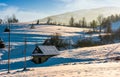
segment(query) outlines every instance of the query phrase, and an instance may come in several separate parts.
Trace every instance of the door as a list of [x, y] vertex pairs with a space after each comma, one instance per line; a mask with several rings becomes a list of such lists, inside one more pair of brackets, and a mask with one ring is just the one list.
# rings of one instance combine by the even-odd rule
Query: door
[[42, 62], [40, 57], [39, 59], [39, 63], [41, 63]]

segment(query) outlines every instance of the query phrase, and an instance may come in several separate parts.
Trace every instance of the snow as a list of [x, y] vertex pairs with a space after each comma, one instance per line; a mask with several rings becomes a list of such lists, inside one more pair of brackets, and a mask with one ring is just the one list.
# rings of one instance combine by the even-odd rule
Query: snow
[[112, 63], [107, 63], [91, 64], [83, 64], [71, 65], [59, 66], [47, 67], [33, 68], [29, 68], [32, 70], [23, 72], [22, 73], [21, 69], [17, 71], [13, 70], [10, 74], [7, 74], [3, 72], [2, 71], [0, 75], [4, 77], [119, 77], [120, 75], [119, 70], [120, 72], [119, 66], [120, 68], [120, 63], [118, 62], [119, 63], [114, 63], [110, 62]]
[[[120, 66], [120, 62], [115, 61], [110, 59], [111, 57], [115, 57], [120, 55], [120, 43], [113, 44], [100, 46], [89, 47], [73, 49], [68, 50], [60, 51], [61, 54], [57, 56], [55, 56], [49, 59], [45, 62], [41, 64], [34, 64], [31, 60], [32, 57], [31, 56], [35, 46], [36, 42], [39, 42], [40, 44], [46, 39], [53, 33], [58, 32], [62, 34], [64, 38], [69, 36], [72, 37], [73, 41], [79, 38], [79, 36], [83, 34], [82, 31], [85, 30], [89, 30], [85, 28], [84, 29], [80, 28], [66, 27], [61, 26], [43, 25], [38, 25], [34, 26], [37, 28], [31, 30], [28, 25], [14, 25], [10, 28], [12, 28], [11, 37], [11, 48], [10, 59], [11, 57], [10, 64], [10, 72], [12, 73], [8, 74], [6, 73], [8, 64], [7, 63], [8, 49], [7, 51], [8, 43], [8, 38], [7, 33], [3, 33], [5, 26], [0, 26], [0, 36], [4, 41], [6, 45], [6, 48], [0, 49], [0, 77], [113, 77], [120, 76], [119, 72], [120, 72], [119, 68]], [[31, 70], [29, 71], [20, 71], [23, 69], [24, 65], [24, 39], [25, 35], [27, 38], [27, 49], [26, 53], [27, 63], [27, 68]]]

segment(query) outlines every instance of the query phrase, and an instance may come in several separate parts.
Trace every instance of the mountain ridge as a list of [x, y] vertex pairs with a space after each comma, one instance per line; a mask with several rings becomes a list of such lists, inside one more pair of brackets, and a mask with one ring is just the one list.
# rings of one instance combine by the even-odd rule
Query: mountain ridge
[[[107, 17], [111, 15], [120, 14], [120, 8], [118, 7], [102, 7], [100, 8], [88, 9], [84, 9], [71, 12], [68, 12], [56, 15], [46, 17], [42, 19], [38, 19], [40, 23], [46, 23], [49, 17], [50, 19], [51, 17], [51, 22], [54, 22], [58, 24], [63, 24], [68, 25], [69, 23], [70, 18], [73, 17], [75, 21], [76, 22], [80, 22], [78, 21], [83, 19], [84, 16], [87, 22], [91, 22], [93, 20], [97, 20], [97, 17], [100, 15], [104, 16], [102, 17]], [[35, 19], [34, 24], [36, 21]]]

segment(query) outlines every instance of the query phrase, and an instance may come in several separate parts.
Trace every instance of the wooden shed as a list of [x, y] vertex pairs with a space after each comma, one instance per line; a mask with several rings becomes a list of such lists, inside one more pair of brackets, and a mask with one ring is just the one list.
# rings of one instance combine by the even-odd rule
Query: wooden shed
[[55, 46], [36, 46], [32, 54], [33, 58], [32, 61], [37, 64], [42, 63], [46, 61], [51, 57], [54, 56], [59, 55], [59, 52]]

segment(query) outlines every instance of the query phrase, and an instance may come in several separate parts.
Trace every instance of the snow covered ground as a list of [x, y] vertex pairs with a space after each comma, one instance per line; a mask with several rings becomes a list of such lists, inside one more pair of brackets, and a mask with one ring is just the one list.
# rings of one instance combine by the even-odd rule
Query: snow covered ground
[[111, 63], [107, 63], [91, 64], [85, 64], [69, 65], [59, 66], [47, 67], [31, 68], [30, 69], [32, 70], [23, 72], [22, 73], [21, 69], [17, 71], [15, 70], [11, 71], [11, 73], [9, 74], [4, 73], [6, 72], [1, 72], [0, 75], [4, 77], [7, 77], [5, 76], [10, 77], [119, 77], [120, 75], [120, 71], [119, 67], [120, 69], [120, 65], [119, 61], [118, 63], [109, 62]]
[[[115, 61], [109, 58], [114, 57], [115, 57], [120, 55], [120, 43], [113, 44], [100, 46], [90, 47], [80, 48], [68, 50], [60, 51], [61, 53], [60, 55], [50, 58], [49, 60], [41, 64], [34, 64], [31, 60], [31, 55], [33, 50], [36, 43], [37, 42], [41, 43], [42, 41], [43, 43], [44, 39], [48, 38], [48, 35], [50, 35], [53, 33], [58, 32], [62, 34], [64, 36], [74, 36], [74, 37], [78, 35], [79, 36], [83, 30], [88, 30], [86, 29], [75, 28], [69, 27], [54, 26], [46, 25], [40, 25], [42, 26], [36, 25], [36, 29], [29, 29], [30, 26], [24, 25], [19, 25], [15, 26], [15, 25], [10, 28], [12, 29], [11, 36], [11, 53], [10, 55], [11, 61], [10, 67], [11, 73], [9, 74], [5, 73], [7, 72], [7, 58], [8, 54], [7, 52], [8, 38], [7, 33], [3, 33], [5, 26], [0, 26], [0, 37], [5, 41], [6, 47], [7, 48], [1, 49], [0, 50], [0, 77], [43, 77], [113, 77], [120, 76], [119, 72], [120, 72], [119, 67], [120, 69], [120, 62]], [[31, 71], [22, 72], [21, 70], [23, 69], [24, 65], [24, 57], [23, 53], [24, 49], [24, 39], [25, 35], [27, 38], [27, 62], [27, 68], [31, 69], [29, 70]]]

